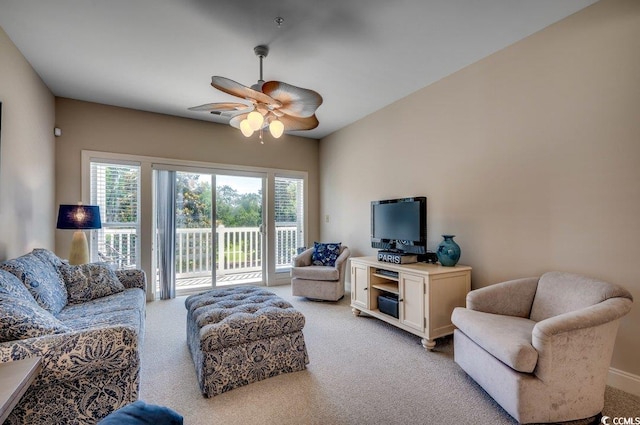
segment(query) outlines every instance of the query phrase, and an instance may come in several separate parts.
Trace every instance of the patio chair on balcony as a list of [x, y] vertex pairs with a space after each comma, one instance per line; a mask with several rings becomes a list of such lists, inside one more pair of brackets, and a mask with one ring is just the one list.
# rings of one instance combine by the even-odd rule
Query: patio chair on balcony
[[107, 263], [119, 269], [135, 268], [135, 265], [130, 265], [129, 256], [126, 254], [122, 253], [109, 244], [104, 244], [104, 251], [98, 251], [98, 255], [99, 261]]
[[349, 248], [338, 243], [331, 243], [325, 244], [315, 242], [314, 247], [306, 250], [294, 257], [291, 272], [291, 279], [292, 295], [306, 297], [313, 300], [337, 301], [344, 297], [344, 282], [347, 260], [350, 255]]

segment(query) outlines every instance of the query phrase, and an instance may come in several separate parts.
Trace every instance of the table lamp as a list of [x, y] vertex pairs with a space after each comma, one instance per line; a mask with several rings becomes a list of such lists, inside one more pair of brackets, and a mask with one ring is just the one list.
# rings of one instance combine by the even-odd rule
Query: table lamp
[[78, 204], [76, 205], [60, 205], [58, 214], [57, 225], [57, 229], [75, 229], [72, 241], [69, 257], [69, 264], [75, 265], [89, 263], [89, 253], [87, 239], [84, 230], [101, 229], [101, 223], [99, 206]]

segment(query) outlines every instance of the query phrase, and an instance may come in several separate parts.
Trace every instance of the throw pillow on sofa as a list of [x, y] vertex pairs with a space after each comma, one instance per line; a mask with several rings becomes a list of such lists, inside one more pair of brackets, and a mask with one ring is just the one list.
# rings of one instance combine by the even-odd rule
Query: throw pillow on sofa
[[312, 254], [312, 265], [319, 266], [335, 266], [335, 262], [340, 254], [341, 243], [322, 243], [314, 242], [314, 250]]
[[5, 270], [0, 269], [0, 294], [9, 294], [37, 306], [37, 303], [29, 291], [21, 281], [13, 274]]
[[67, 288], [68, 296], [68, 303], [73, 304], [80, 303], [103, 297], [121, 292], [125, 289], [112, 268], [106, 264], [94, 263], [79, 265], [72, 265], [64, 264], [59, 268]]
[[70, 328], [66, 326], [50, 313], [35, 303], [9, 293], [0, 292], [0, 342], [4, 342], [31, 338], [51, 334], [70, 332]]
[[42, 261], [52, 264], [56, 269], [67, 262], [67, 260], [63, 260], [57, 256], [51, 251], [46, 249], [40, 248], [36, 248], [31, 252]]
[[67, 303], [67, 291], [58, 271], [50, 262], [42, 260], [33, 253], [29, 253], [17, 258], [6, 261], [0, 264], [0, 268], [12, 273], [20, 279], [40, 306], [54, 315], [59, 313]]

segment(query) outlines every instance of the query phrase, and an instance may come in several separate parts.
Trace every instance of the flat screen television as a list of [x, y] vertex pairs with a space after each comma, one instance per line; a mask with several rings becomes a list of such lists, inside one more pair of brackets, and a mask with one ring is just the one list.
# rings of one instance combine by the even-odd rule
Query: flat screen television
[[411, 254], [425, 254], [427, 242], [427, 197], [412, 197], [407, 198], [373, 201], [371, 203], [371, 247], [379, 249]]

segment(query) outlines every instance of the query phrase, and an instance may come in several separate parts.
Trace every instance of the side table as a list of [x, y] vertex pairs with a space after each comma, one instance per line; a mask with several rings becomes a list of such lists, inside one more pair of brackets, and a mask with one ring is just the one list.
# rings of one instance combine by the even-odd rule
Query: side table
[[0, 363], [0, 425], [4, 422], [31, 384], [41, 369], [41, 357], [32, 357], [21, 360]]

